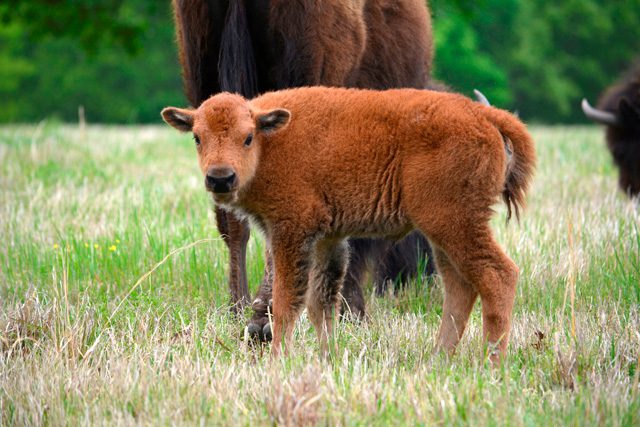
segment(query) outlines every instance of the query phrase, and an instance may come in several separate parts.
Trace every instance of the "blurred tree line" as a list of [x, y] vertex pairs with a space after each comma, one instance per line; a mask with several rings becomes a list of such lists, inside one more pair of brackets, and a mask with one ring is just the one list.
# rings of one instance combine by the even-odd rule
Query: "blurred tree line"
[[[30, 122], [53, 116], [66, 121], [77, 121], [78, 105], [84, 105], [89, 121], [126, 123], [159, 122], [159, 110], [167, 104], [185, 105], [182, 88], [169, 0], [9, 0], [0, 5], [0, 122]], [[584, 121], [578, 106], [583, 95], [593, 100], [635, 60], [640, 57], [640, 0], [431, 0], [435, 29], [436, 47], [435, 76], [456, 90], [469, 94], [473, 88], [480, 88], [495, 105], [518, 111], [525, 119], [551, 123]]]

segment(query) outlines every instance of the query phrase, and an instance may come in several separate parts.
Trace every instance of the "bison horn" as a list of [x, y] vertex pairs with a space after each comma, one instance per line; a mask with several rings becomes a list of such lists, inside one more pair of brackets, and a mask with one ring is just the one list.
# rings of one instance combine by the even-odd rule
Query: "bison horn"
[[616, 114], [610, 112], [599, 110], [591, 106], [587, 100], [583, 98], [582, 103], [582, 109], [585, 115], [590, 119], [595, 122], [607, 125], [611, 125], [615, 126], [620, 124], [620, 120]]
[[491, 105], [487, 98], [483, 93], [476, 89], [474, 89], [474, 93], [477, 100], [480, 103], [487, 106], [491, 106]]

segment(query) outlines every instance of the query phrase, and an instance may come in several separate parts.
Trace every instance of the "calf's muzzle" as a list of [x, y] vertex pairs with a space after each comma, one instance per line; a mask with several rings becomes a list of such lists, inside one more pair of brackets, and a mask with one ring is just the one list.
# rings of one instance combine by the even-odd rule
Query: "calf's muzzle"
[[234, 189], [237, 179], [235, 172], [230, 167], [212, 167], [208, 169], [205, 179], [206, 188], [210, 191], [216, 193], [229, 193]]

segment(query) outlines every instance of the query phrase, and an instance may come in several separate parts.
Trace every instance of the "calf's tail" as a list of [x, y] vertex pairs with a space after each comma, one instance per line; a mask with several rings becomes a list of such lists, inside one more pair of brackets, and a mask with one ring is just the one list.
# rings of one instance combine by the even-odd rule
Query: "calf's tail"
[[484, 114], [487, 118], [500, 132], [503, 136], [506, 151], [510, 156], [507, 167], [507, 171], [502, 196], [508, 210], [507, 219], [511, 219], [512, 209], [519, 221], [520, 210], [526, 206], [525, 196], [535, 169], [536, 159], [534, 142], [524, 124], [513, 115], [503, 110], [485, 106], [480, 106], [483, 110]]

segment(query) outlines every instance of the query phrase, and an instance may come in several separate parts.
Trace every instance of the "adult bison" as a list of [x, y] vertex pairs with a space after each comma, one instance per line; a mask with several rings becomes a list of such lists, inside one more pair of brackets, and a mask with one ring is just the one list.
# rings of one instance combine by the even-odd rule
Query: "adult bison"
[[[309, 85], [342, 86], [381, 89], [399, 87], [425, 88], [430, 75], [432, 58], [432, 38], [430, 16], [424, 0], [253, 0], [173, 0], [173, 5], [186, 95], [193, 106], [197, 107], [211, 95], [222, 91], [235, 92], [249, 98], [266, 91]], [[350, 241], [351, 260], [342, 293], [350, 310], [357, 315], [364, 314], [364, 301], [360, 283], [369, 265], [375, 266], [375, 278], [379, 290], [388, 279], [416, 274], [420, 259], [428, 252], [428, 244], [420, 234], [414, 233], [399, 242], [377, 239], [359, 239]], [[246, 273], [246, 247], [249, 236], [248, 223], [221, 208], [216, 206], [217, 226], [230, 251], [229, 283], [233, 304], [239, 308], [249, 301]], [[268, 340], [270, 336], [267, 313], [271, 298], [272, 269], [270, 256], [267, 256], [265, 277], [253, 305], [255, 312], [249, 327], [250, 334]]]
[[619, 170], [619, 187], [632, 198], [640, 193], [640, 62], [638, 62], [623, 79], [607, 90], [601, 98], [597, 109], [592, 107], [585, 99], [582, 103], [582, 107], [585, 114], [589, 119], [607, 126], [606, 135], [607, 145]]

